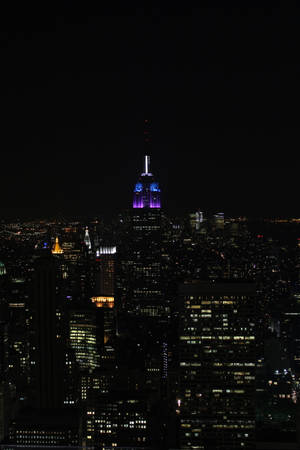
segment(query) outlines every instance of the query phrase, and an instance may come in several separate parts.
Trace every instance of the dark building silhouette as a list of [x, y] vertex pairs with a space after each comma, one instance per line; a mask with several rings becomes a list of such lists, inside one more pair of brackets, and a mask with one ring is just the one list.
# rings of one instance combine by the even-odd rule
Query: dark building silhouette
[[0, 382], [7, 377], [8, 361], [9, 344], [8, 339], [9, 319], [8, 308], [8, 297], [10, 293], [8, 288], [7, 277], [7, 272], [4, 263], [0, 261]]
[[99, 318], [99, 323], [101, 323], [102, 345], [106, 345], [107, 343], [112, 344], [116, 334], [115, 296], [115, 273], [116, 251], [116, 246], [100, 246], [96, 252], [96, 265], [97, 269], [96, 276], [96, 281], [95, 294], [92, 298], [92, 302], [98, 307], [97, 314]]
[[100, 246], [96, 252], [97, 274], [96, 285], [96, 289], [95, 296], [113, 297], [115, 292], [115, 268], [116, 246]]
[[180, 367], [180, 396], [178, 400], [178, 412], [180, 420], [180, 448], [202, 448], [206, 450], [220, 450], [241, 448], [250, 449], [255, 448], [255, 328], [255, 306], [256, 292], [254, 284], [243, 282], [198, 282], [181, 284], [179, 297], [180, 307], [179, 359]]
[[34, 388], [36, 396], [36, 407], [41, 409], [58, 408], [62, 406], [63, 402], [63, 396], [61, 379], [62, 379], [64, 359], [61, 337], [58, 333], [57, 318], [59, 314], [58, 301], [56, 293], [56, 266], [52, 255], [48, 252], [35, 261], [35, 269], [33, 281], [33, 295], [34, 335], [33, 340], [34, 346], [35, 384]]
[[56, 446], [60, 448], [71, 446], [78, 446], [82, 439], [82, 428], [81, 419], [78, 411], [71, 409], [66, 409], [50, 410], [44, 409], [39, 411], [35, 410], [23, 410], [11, 424], [9, 434], [10, 441], [16, 445], [28, 448], [50, 448]]

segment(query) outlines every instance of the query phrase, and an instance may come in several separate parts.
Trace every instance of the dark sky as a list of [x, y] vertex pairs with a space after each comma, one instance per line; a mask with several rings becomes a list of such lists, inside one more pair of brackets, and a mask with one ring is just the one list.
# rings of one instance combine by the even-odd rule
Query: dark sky
[[56, 15], [43, 11], [2, 17], [1, 32], [1, 192], [0, 213], [2, 217], [14, 214], [44, 216], [58, 213], [75, 214], [115, 213], [131, 205], [133, 185], [142, 166], [143, 146], [143, 124], [145, 117], [152, 120], [152, 168], [162, 184], [164, 205], [170, 212], [179, 213], [198, 208], [212, 211], [223, 210], [226, 214], [273, 215], [300, 215], [298, 196], [300, 178], [298, 174], [299, 130], [299, 8], [284, 12], [277, 8], [198, 8], [178, 10], [163, 8], [116, 9], [86, 12], [82, 10], [82, 3], [63, 2]]

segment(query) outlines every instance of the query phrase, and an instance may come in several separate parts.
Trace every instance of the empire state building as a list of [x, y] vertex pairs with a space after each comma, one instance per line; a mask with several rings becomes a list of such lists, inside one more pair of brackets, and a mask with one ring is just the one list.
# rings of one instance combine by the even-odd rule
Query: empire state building
[[142, 316], [155, 317], [159, 317], [163, 316], [164, 310], [162, 298], [163, 298], [161, 287], [161, 193], [159, 184], [150, 170], [150, 158], [147, 154], [144, 159], [144, 169], [135, 185], [134, 190], [132, 218], [132, 289], [131, 297], [132, 301], [132, 308], [135, 314]]
[[150, 171], [150, 156], [145, 155], [145, 162], [144, 171], [139, 178], [138, 182], [136, 183], [134, 191], [133, 208], [150, 208], [152, 209], [157, 208], [161, 208], [161, 203], [159, 183], [155, 179], [153, 175]]

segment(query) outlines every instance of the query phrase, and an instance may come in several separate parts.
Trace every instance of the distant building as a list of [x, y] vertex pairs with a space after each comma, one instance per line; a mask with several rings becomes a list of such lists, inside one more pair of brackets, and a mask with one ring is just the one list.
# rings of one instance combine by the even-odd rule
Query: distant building
[[56, 237], [55, 242], [52, 249], [52, 254], [63, 254], [64, 252], [59, 243], [59, 241], [58, 237]]
[[199, 211], [195, 211], [197, 212], [190, 214], [190, 222], [192, 229], [199, 231], [201, 227], [201, 223], [202, 225], [204, 221], [204, 216], [203, 212]]
[[91, 241], [89, 234], [89, 230], [87, 226], [85, 229], [85, 231], [84, 242], [88, 250], [91, 250], [92, 246]]
[[5, 275], [6, 275], [7, 271], [6, 273], [6, 268], [3, 262], [0, 261], [0, 276]]
[[9, 349], [7, 353], [8, 359], [8, 369], [7, 380], [18, 386], [18, 390], [21, 398], [26, 397], [26, 392], [28, 389], [28, 381], [31, 375], [30, 354], [31, 353], [29, 344], [30, 328], [30, 313], [28, 305], [28, 283], [26, 283], [24, 279], [16, 278], [10, 280], [11, 292], [8, 304], [8, 331], [9, 335], [8, 346]]
[[224, 222], [225, 224], [224, 217], [224, 213], [221, 212], [214, 215], [214, 225], [217, 230], [223, 230], [224, 228]]

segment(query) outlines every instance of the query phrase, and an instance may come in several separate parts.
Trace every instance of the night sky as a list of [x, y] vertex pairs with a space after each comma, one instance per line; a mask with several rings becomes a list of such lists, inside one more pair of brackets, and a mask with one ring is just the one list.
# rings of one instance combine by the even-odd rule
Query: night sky
[[1, 195], [0, 216], [47, 216], [55, 214], [88, 214], [115, 213], [131, 206], [133, 186], [142, 167], [144, 118], [152, 119], [152, 170], [162, 184], [164, 205], [167, 211], [179, 214], [199, 208], [204, 211], [223, 211], [228, 215], [283, 215], [300, 216], [298, 196], [299, 188], [299, 50], [298, 45], [299, 9], [284, 12], [277, 8], [198, 8], [177, 10], [164, 8], [116, 9], [84, 12], [81, 5], [64, 1], [56, 16], [44, 11], [1, 17], [1, 32]]

